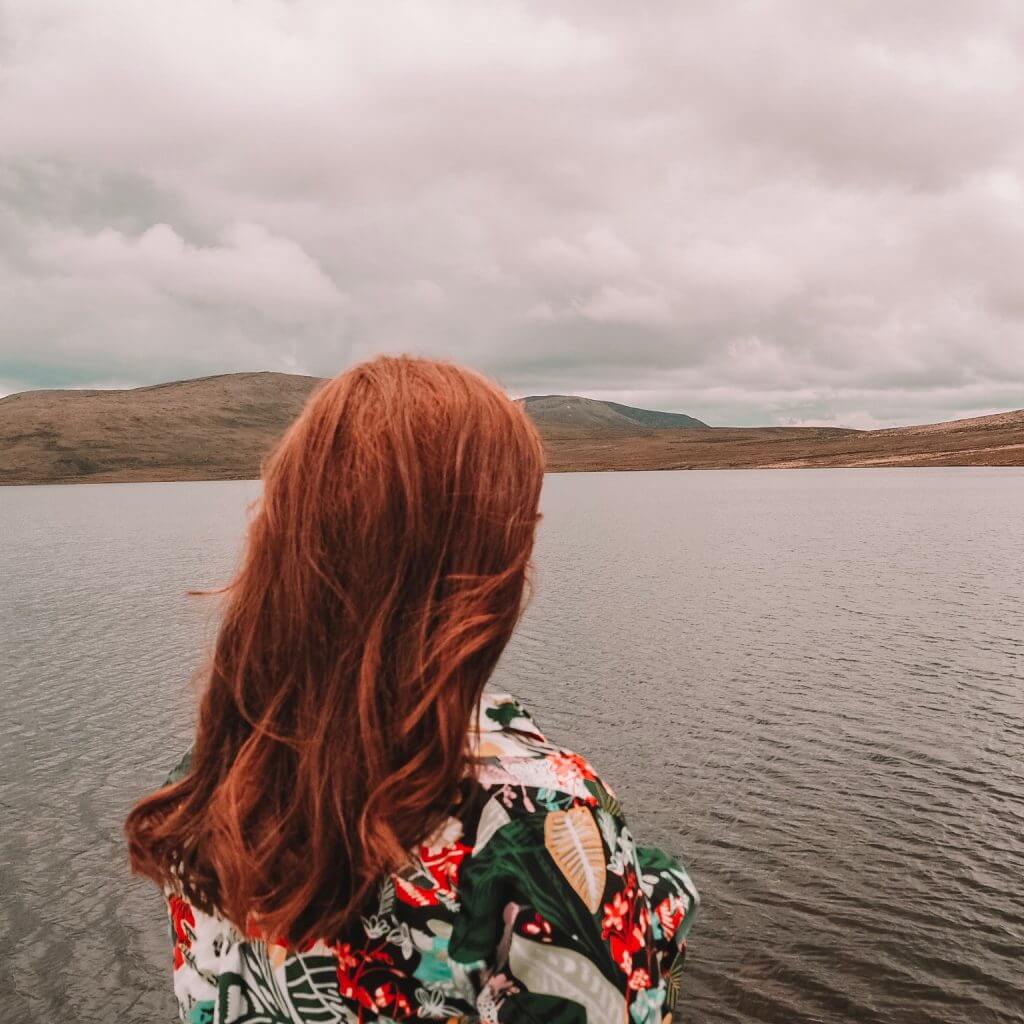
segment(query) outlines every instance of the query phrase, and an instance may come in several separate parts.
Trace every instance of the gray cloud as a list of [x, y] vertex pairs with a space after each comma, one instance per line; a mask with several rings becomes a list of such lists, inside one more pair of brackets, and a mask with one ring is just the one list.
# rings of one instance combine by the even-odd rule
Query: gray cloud
[[1024, 8], [1014, 0], [909, 0], [826, 5], [813, 0], [617, 4], [598, 2], [337, 4], [324, 0], [191, 0], [147, 6], [122, 0], [0, 0], [0, 393], [41, 386], [137, 384], [238, 369], [280, 369], [328, 375], [375, 351], [416, 351], [467, 361], [496, 376], [515, 393], [573, 392], [691, 413], [715, 423], [832, 422], [861, 426], [911, 422], [1024, 406]]

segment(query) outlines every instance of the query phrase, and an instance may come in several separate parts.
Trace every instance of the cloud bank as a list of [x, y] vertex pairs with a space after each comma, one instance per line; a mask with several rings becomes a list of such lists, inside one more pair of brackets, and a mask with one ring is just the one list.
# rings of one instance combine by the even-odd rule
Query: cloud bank
[[445, 2], [339, 4], [324, 0], [178, 0], [170, 5], [120, 0], [0, 0], [0, 393], [36, 387], [133, 385], [235, 370], [273, 369], [328, 375], [380, 350], [417, 352], [469, 362], [519, 394], [567, 391], [693, 414], [715, 424], [826, 423], [868, 426], [927, 421], [1024, 406], [1024, 7], [1014, 0], [910, 0], [823, 5], [815, 0], [692, 0], [685, 4]]

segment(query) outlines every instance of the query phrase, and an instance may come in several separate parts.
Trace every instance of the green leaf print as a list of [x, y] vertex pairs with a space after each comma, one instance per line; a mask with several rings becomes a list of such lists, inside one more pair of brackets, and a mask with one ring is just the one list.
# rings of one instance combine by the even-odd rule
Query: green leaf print
[[[523, 982], [527, 991], [535, 995], [540, 993], [584, 1008], [586, 1024], [619, 1024], [624, 1018], [627, 1005], [626, 997], [619, 986], [611, 984], [599, 973], [597, 965], [588, 957], [575, 950], [563, 948], [548, 943], [532, 942], [514, 934], [510, 944], [509, 963], [514, 976]], [[520, 996], [513, 995], [509, 1004], [520, 1010]], [[518, 1014], [510, 1019], [519, 1020]]]
[[288, 996], [296, 1014], [296, 1019], [306, 1022], [332, 1022], [351, 1019], [352, 1014], [346, 1008], [339, 993], [337, 960], [333, 955], [311, 954], [293, 954], [285, 961], [285, 974]]
[[509, 724], [514, 720], [521, 717], [525, 717], [524, 709], [516, 701], [511, 701], [502, 703], [486, 709], [486, 716], [500, 724], [502, 728], [508, 728]]
[[674, 1009], [680, 995], [685, 959], [685, 951], [680, 951], [673, 961], [666, 975], [666, 999], [665, 1003], [666, 1009], [670, 1011]]
[[293, 1024], [286, 1010], [267, 1001], [265, 994], [259, 991], [265, 980], [258, 976], [253, 978], [254, 985], [250, 986], [248, 980], [241, 975], [231, 972], [223, 972], [218, 979], [218, 994], [216, 1019], [225, 1024]]
[[657, 848], [637, 846], [637, 855], [641, 869], [645, 874], [649, 873], [660, 875], [670, 873], [682, 875], [679, 862], [673, 857]]
[[546, 1024], [588, 1024], [586, 1009], [578, 1003], [570, 1002], [561, 997], [526, 992], [516, 995], [514, 1005], [516, 1013], [523, 1021], [542, 1021]]
[[224, 973], [219, 980], [219, 1002], [218, 1019], [225, 1024], [292, 1024], [294, 1018], [287, 993], [281, 989], [265, 945], [261, 943], [243, 942], [238, 945], [244, 974]]
[[597, 798], [599, 807], [617, 819], [622, 817], [622, 807], [617, 798], [613, 796], [600, 780], [587, 780], [585, 784], [587, 789]]
[[194, 1004], [188, 1014], [187, 1020], [188, 1024], [213, 1024], [215, 1017], [215, 1004], [213, 1000], [205, 1000]]
[[621, 973], [613, 961], [607, 946], [601, 938], [599, 918], [589, 912], [552, 859], [545, 846], [544, 825], [547, 814], [539, 814], [512, 820], [497, 832], [484, 850], [470, 861], [460, 880], [462, 908], [455, 921], [450, 948], [451, 958], [463, 963], [491, 956], [499, 940], [504, 907], [511, 902], [528, 906], [561, 931], [614, 984], [621, 984]]

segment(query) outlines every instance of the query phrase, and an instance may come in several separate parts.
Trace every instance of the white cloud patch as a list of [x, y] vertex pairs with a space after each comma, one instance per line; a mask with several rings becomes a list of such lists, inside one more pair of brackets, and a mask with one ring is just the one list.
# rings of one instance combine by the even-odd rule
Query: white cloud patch
[[641, 11], [599, 0], [520, 4], [437, 0], [350, 6], [323, 0], [183, 0], [168, 6], [113, 0], [6, 0], [0, 25], [0, 377], [3, 389], [164, 379], [239, 369], [290, 369], [328, 375], [377, 350], [417, 351], [469, 361], [521, 394], [569, 391], [691, 413], [714, 423], [801, 422], [888, 424], [1024, 406], [1024, 148], [1019, 99], [1024, 87], [1024, 7], [1012, 0], [910, 0], [831, 5], [808, 1], [650, 3]]
[[100, 287], [115, 282], [128, 289], [147, 290], [185, 301], [247, 309], [284, 323], [298, 322], [336, 309], [344, 302], [340, 291], [296, 242], [272, 236], [263, 226], [242, 223], [226, 226], [218, 245], [188, 245], [168, 224], [156, 224], [134, 239], [108, 228], [92, 236], [47, 231], [28, 252], [42, 272], [92, 281]]

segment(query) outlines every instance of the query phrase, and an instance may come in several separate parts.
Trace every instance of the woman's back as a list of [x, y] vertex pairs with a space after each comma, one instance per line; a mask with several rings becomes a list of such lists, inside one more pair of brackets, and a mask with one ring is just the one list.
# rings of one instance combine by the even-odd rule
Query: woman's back
[[184, 770], [133, 808], [126, 824], [132, 866], [168, 894], [175, 942], [175, 984], [184, 1021], [275, 1023], [460, 1017], [485, 1020], [619, 1021], [660, 1022], [696, 899], [684, 873], [668, 857], [636, 850], [612, 795], [580, 757], [549, 744], [514, 700], [485, 697], [485, 687], [525, 607], [544, 471], [543, 443], [526, 413], [492, 382], [460, 366], [404, 356], [375, 358], [329, 381], [314, 395], [269, 459], [239, 572], [224, 590], [225, 603], [199, 709], [195, 742]]
[[614, 796], [583, 758], [548, 742], [522, 706], [512, 696], [486, 692], [473, 741], [481, 764], [450, 818], [420, 847], [408, 868], [387, 876], [359, 921], [341, 938], [296, 950], [252, 934], [247, 939], [221, 917], [208, 915], [169, 891], [169, 908], [174, 936], [174, 983], [182, 1020], [192, 1022], [308, 1022], [462, 1018], [471, 1021], [548, 1020], [656, 1024], [672, 1009], [698, 896], [682, 866], [659, 851], [636, 847]]

